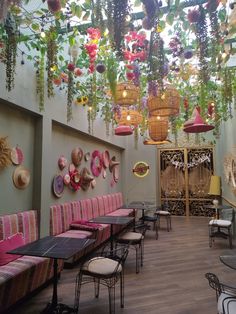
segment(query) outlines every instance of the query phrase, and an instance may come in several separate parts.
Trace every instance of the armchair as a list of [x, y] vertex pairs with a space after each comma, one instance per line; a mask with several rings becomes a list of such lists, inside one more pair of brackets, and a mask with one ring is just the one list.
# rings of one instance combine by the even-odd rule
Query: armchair
[[236, 287], [232, 287], [225, 284], [221, 283], [216, 275], [212, 273], [206, 273], [205, 276], [209, 282], [209, 286], [215, 290], [216, 292], [216, 297], [218, 309], [218, 314], [235, 314], [236, 312]]

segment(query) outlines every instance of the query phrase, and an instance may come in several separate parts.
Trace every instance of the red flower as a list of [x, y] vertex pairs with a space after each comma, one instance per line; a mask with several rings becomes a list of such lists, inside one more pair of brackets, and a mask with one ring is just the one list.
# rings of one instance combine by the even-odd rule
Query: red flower
[[75, 68], [74, 73], [76, 76], [81, 76], [83, 73], [80, 68]]
[[89, 73], [93, 73], [95, 71], [95, 67], [94, 63], [91, 63], [89, 66]]
[[129, 64], [127, 64], [125, 65], [127, 69], [132, 70], [134, 69], [134, 66]]
[[72, 72], [73, 71], [75, 70], [75, 65], [73, 63], [69, 63], [67, 67], [68, 70]]
[[133, 80], [135, 76], [133, 72], [128, 72], [127, 71], [126, 76], [128, 80]]

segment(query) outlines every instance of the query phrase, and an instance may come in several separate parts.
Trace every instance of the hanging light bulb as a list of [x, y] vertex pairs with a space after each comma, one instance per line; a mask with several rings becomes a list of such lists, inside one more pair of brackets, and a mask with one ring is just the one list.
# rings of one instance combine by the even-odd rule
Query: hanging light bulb
[[157, 116], [157, 120], [160, 120], [162, 118], [159, 116]]
[[127, 91], [125, 89], [122, 93], [123, 98], [126, 98], [127, 96]]
[[131, 120], [131, 117], [129, 113], [128, 112], [127, 119], [126, 117], [127, 121], [129, 121]]
[[223, 61], [227, 56], [227, 54], [224, 50], [222, 54], [222, 56], [221, 54]]
[[165, 93], [163, 93], [161, 97], [162, 100], [166, 99], [165, 98]]
[[46, 35], [43, 28], [42, 27], [40, 36], [43, 38], [47, 37], [46, 36]]

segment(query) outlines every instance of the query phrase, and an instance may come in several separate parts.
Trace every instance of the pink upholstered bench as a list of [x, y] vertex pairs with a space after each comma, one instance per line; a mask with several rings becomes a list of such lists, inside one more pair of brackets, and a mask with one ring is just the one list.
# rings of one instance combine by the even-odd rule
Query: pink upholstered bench
[[[0, 268], [0, 313], [8, 312], [8, 309], [18, 301], [23, 298], [28, 294], [41, 286], [51, 278], [53, 274], [53, 263], [51, 259], [38, 257], [24, 256], [20, 257], [7, 254], [5, 256], [5, 260], [2, 260]], [[38, 214], [36, 210], [31, 210], [27, 211], [24, 211], [14, 214], [0, 216], [0, 245], [3, 247], [6, 242], [17, 234], [23, 235], [24, 243], [28, 243], [38, 239]], [[6, 263], [6, 258], [11, 260], [7, 264], [3, 265], [2, 264]], [[60, 270], [62, 269], [63, 263], [61, 260], [60, 265]], [[2, 251], [1, 255], [3, 258], [4, 254]]]

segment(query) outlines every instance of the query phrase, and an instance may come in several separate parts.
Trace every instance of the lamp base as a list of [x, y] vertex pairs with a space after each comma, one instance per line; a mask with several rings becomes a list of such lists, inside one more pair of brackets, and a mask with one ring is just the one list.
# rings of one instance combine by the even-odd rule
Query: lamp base
[[219, 205], [219, 201], [216, 199], [215, 198], [212, 202], [215, 207], [217, 207]]

